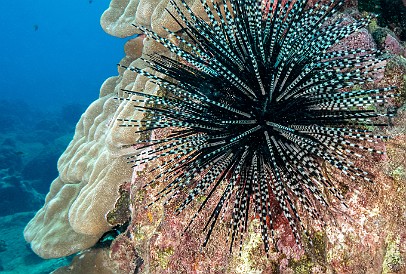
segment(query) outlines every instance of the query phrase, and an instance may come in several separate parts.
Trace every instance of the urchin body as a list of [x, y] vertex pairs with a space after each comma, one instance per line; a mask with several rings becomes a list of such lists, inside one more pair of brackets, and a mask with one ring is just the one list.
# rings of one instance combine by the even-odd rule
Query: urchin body
[[[368, 173], [356, 167], [352, 159], [362, 156], [361, 151], [383, 153], [373, 148], [373, 144], [385, 138], [366, 130], [369, 126], [384, 125], [385, 114], [378, 113], [372, 106], [394, 96], [392, 87], [369, 90], [353, 88], [371, 80], [371, 74], [381, 71], [384, 58], [373, 50], [356, 49], [345, 51], [331, 49], [333, 45], [367, 25], [369, 18], [345, 25], [336, 15], [342, 0], [308, 7], [306, 0], [274, 1], [243, 0], [201, 1], [209, 21], [197, 16], [184, 1], [169, 2], [176, 12], [172, 17], [183, 27], [183, 34], [166, 29], [167, 33], [176, 38], [177, 44], [137, 25], [150, 38], [162, 44], [178, 58], [172, 59], [159, 55], [152, 56], [146, 61], [157, 74], [133, 67], [127, 68], [149, 78], [165, 92], [164, 96], [149, 95], [138, 91], [125, 91], [131, 95], [143, 96], [142, 100], [122, 98], [130, 103], [143, 103], [135, 110], [145, 112], [148, 118], [141, 120], [121, 119], [123, 126], [134, 126], [143, 131], [165, 128], [173, 132], [167, 137], [140, 143], [149, 143], [128, 159], [137, 165], [156, 159], [165, 159], [161, 167], [162, 172], [150, 183], [162, 181], [167, 183], [158, 195], [157, 200], [169, 195], [169, 199], [188, 190], [188, 196], [177, 209], [179, 213], [200, 194], [205, 198], [194, 218], [218, 190], [222, 192], [205, 227], [207, 231], [206, 243], [218, 219], [228, 206], [234, 208], [229, 217], [231, 244], [246, 231], [249, 211], [254, 210], [259, 217], [265, 250], [269, 251], [269, 233], [273, 234], [274, 206], [283, 212], [298, 243], [302, 232], [306, 233], [297, 209], [298, 204], [314, 219], [320, 219], [319, 212], [329, 206], [323, 193], [326, 189], [339, 200], [343, 198], [331, 181], [323, 175], [321, 163], [325, 163], [335, 168], [350, 180], [358, 179], [372, 181]], [[365, 141], [372, 143], [371, 148], [360, 144]]]

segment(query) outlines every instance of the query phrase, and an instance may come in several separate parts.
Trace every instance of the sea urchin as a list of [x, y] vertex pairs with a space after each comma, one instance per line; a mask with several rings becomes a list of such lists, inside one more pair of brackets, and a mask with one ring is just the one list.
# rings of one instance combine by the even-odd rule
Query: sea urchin
[[306, 231], [297, 209], [298, 205], [313, 219], [320, 219], [320, 212], [328, 207], [324, 191], [328, 191], [339, 200], [344, 199], [333, 183], [323, 175], [322, 165], [327, 164], [335, 168], [349, 179], [371, 181], [371, 175], [355, 166], [352, 159], [363, 156], [360, 152], [383, 153], [373, 148], [373, 144], [386, 137], [372, 134], [370, 126], [385, 125], [385, 115], [377, 112], [375, 106], [394, 96], [393, 87], [365, 90], [358, 87], [371, 80], [373, 74], [380, 71], [385, 57], [377, 51], [364, 49], [334, 50], [332, 46], [367, 25], [371, 17], [348, 23], [337, 14], [342, 1], [319, 1], [310, 7], [307, 0], [200, 0], [205, 13], [204, 19], [196, 15], [184, 0], [171, 0], [172, 16], [183, 30], [175, 32], [165, 28], [171, 40], [141, 26], [135, 26], [152, 39], [166, 47], [175, 58], [154, 54], [144, 60], [154, 72], [133, 67], [122, 67], [147, 77], [163, 90], [163, 95], [152, 95], [137, 91], [124, 90], [130, 97], [121, 99], [135, 105], [136, 110], [145, 113], [143, 120], [119, 119], [125, 127], [138, 127], [137, 132], [150, 132], [156, 129], [169, 129], [171, 133], [162, 138], [139, 141], [143, 144], [136, 154], [129, 157], [129, 162], [138, 165], [161, 158], [160, 172], [148, 185], [160, 180], [167, 183], [158, 195], [157, 200], [167, 196], [169, 200], [181, 193], [189, 193], [177, 209], [179, 213], [200, 194], [204, 200], [189, 225], [217, 190], [222, 192], [205, 226], [207, 233], [205, 245], [220, 215], [230, 204], [233, 208], [229, 215], [231, 248], [238, 238], [242, 237], [247, 228], [249, 212], [251, 208], [259, 218], [265, 250], [269, 251], [269, 239], [273, 239], [274, 208], [278, 207], [287, 219], [297, 242]]

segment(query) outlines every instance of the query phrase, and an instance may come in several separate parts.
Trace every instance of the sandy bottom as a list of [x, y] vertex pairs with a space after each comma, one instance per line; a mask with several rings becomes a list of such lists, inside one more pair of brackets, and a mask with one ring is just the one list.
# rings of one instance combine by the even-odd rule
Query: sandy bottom
[[40, 274], [47, 274], [60, 267], [69, 264], [69, 258], [54, 259], [46, 260], [42, 259], [32, 252], [29, 246], [25, 241], [23, 235], [23, 231], [25, 226], [35, 213], [33, 212], [22, 212], [11, 215], [0, 217], [0, 273], [27, 274], [27, 273]]

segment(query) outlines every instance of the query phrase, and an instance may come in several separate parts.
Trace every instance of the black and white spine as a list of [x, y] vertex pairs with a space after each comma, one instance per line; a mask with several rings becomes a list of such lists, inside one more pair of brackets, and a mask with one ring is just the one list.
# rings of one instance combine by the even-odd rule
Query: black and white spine
[[[241, 246], [243, 235], [247, 230], [250, 212], [254, 212], [260, 222], [264, 248], [267, 253], [274, 235], [274, 212], [281, 211], [286, 218], [298, 245], [307, 231], [302, 219], [306, 216], [322, 222], [322, 213], [330, 206], [325, 196], [326, 191], [338, 200], [344, 202], [335, 182], [325, 177], [322, 165], [329, 165], [349, 180], [372, 181], [372, 176], [354, 164], [356, 158], [364, 157], [365, 153], [384, 153], [376, 149], [376, 144], [387, 138], [373, 133], [370, 128], [385, 126], [388, 114], [378, 112], [376, 106], [395, 96], [395, 87], [363, 89], [364, 84], [373, 81], [373, 75], [382, 71], [387, 57], [378, 51], [365, 49], [333, 50], [334, 45], [369, 24], [369, 17], [345, 24], [337, 14], [343, 1], [320, 1], [310, 8], [306, 0], [200, 0], [205, 14], [206, 21], [194, 13], [184, 0], [170, 0], [174, 19], [180, 24], [181, 32], [166, 31], [173, 39], [162, 37], [142, 26], [135, 26], [172, 53], [173, 59], [158, 54], [152, 55], [145, 61], [153, 72], [134, 67], [122, 67], [147, 77], [163, 91], [162, 96], [146, 94], [141, 91], [124, 90], [130, 97], [121, 99], [135, 105], [134, 111], [143, 111], [146, 118], [141, 120], [119, 119], [122, 127], [134, 127], [139, 132], [149, 133], [157, 129], [167, 129], [170, 134], [164, 138], [140, 141], [143, 146], [127, 160], [135, 166], [161, 159], [160, 172], [148, 185], [158, 182], [165, 184], [155, 199], [166, 198], [170, 200], [180, 193], [188, 193], [177, 209], [178, 214], [199, 196], [205, 198], [189, 225], [208, 203], [215, 204], [205, 227], [206, 233], [205, 246], [217, 221], [224, 218], [229, 222], [231, 248], [236, 244]], [[131, 95], [137, 95], [143, 99], [131, 99]], [[227, 207], [232, 207], [230, 214], [225, 214]], [[211, 201], [214, 197], [221, 197], [216, 201]], [[220, 195], [212, 195], [220, 190]]]

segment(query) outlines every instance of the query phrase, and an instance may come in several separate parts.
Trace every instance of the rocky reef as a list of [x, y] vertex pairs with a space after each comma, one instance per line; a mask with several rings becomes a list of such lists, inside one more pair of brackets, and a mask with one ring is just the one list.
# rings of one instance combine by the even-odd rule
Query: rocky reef
[[[303, 221], [315, 230], [311, 234], [313, 245], [307, 244], [299, 250], [280, 211], [279, 222], [275, 224], [277, 249], [271, 250], [267, 256], [263, 250], [258, 216], [250, 215], [251, 222], [240, 253], [229, 254], [228, 231], [227, 224], [220, 222], [206, 248], [202, 248], [204, 222], [210, 215], [211, 211], [203, 211], [189, 231], [183, 232], [188, 222], [200, 205], [196, 203], [177, 216], [174, 212], [176, 202], [167, 205], [157, 204], [146, 208], [160, 188], [142, 188], [150, 179], [151, 174], [141, 167], [132, 170], [126, 158], [135, 148], [134, 143], [143, 136], [135, 134], [133, 129], [119, 126], [118, 118], [143, 119], [142, 113], [134, 113], [133, 107], [115, 98], [124, 96], [122, 89], [158, 94], [159, 88], [144, 76], [119, 67], [117, 76], [107, 79], [101, 87], [99, 98], [89, 106], [78, 122], [73, 139], [58, 161], [59, 176], [54, 180], [43, 206], [25, 228], [24, 235], [34, 252], [44, 258], [56, 258], [78, 253], [71, 265], [57, 270], [52, 273], [402, 273], [406, 272], [406, 87], [406, 57], [405, 43], [391, 29], [380, 27], [375, 19], [369, 28], [347, 38], [337, 46], [344, 49], [361, 48], [377, 48], [388, 51], [392, 56], [387, 65], [384, 75], [380, 75], [369, 87], [382, 86], [397, 86], [400, 95], [393, 103], [398, 115], [392, 119], [392, 126], [385, 129], [377, 129], [392, 138], [380, 145], [387, 152], [384, 157], [376, 157], [368, 161], [361, 161], [357, 164], [374, 175], [375, 184], [344, 183], [342, 189], [348, 209], [337, 204], [333, 216], [323, 228], [309, 220]], [[112, 0], [109, 7], [101, 17], [101, 25], [108, 34], [120, 37], [131, 37], [124, 46], [125, 56], [119, 63], [125, 66], [145, 68], [145, 62], [140, 59], [154, 53], [159, 53], [173, 58], [164, 47], [145, 37], [132, 24], [142, 25], [164, 36], [163, 26], [173, 30], [179, 27], [167, 11], [175, 13], [168, 0]], [[346, 1], [348, 9], [342, 15], [347, 21], [363, 15], [356, 10], [356, 1]], [[200, 0], [189, 0], [188, 4], [197, 15], [203, 14]], [[325, 173], [339, 181], [344, 179], [338, 173], [326, 168]], [[146, 166], [160, 165], [158, 161]]]

